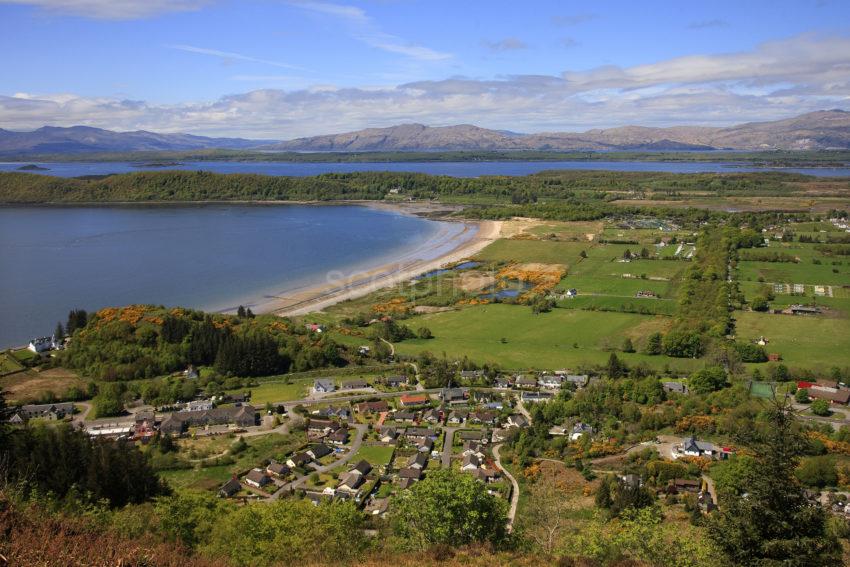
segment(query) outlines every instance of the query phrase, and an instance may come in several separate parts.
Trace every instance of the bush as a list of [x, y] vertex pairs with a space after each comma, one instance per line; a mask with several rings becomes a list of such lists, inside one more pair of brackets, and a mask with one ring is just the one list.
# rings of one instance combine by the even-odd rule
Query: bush
[[811, 409], [812, 413], [818, 416], [829, 416], [831, 413], [830, 409], [829, 402], [825, 400], [815, 400], [811, 405]]

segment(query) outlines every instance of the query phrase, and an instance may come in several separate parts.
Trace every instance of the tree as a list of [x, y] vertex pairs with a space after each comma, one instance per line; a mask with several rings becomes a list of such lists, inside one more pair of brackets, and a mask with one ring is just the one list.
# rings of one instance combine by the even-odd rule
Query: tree
[[829, 532], [827, 524], [827, 513], [820, 505], [808, 501], [800, 484], [794, 473], [807, 442], [798, 429], [790, 406], [783, 402], [777, 401], [765, 411], [765, 421], [737, 435], [737, 441], [748, 449], [753, 458], [752, 467], [745, 474], [746, 497], [727, 490], [720, 492], [719, 512], [711, 515], [707, 521], [708, 534], [732, 565], [778, 566], [783, 565], [813, 566], [815, 567], [841, 564], [841, 548], [836, 537]]
[[823, 488], [838, 485], [838, 478], [835, 457], [832, 455], [822, 455], [818, 456], [804, 458], [795, 473], [800, 482], [810, 487]]
[[606, 368], [606, 373], [609, 377], [614, 379], [622, 377], [628, 373], [628, 369], [625, 364], [621, 362], [615, 353], [611, 353]]
[[241, 318], [245, 318], [246, 316], [246, 311], [244, 306], [243, 305], [239, 305], [237, 311], [237, 317]]
[[808, 403], [810, 400], [808, 390], [805, 388], [799, 388], [795, 393], [795, 401], [798, 403]]
[[726, 372], [722, 367], [716, 366], [710, 366], [696, 372], [691, 375], [689, 379], [689, 386], [691, 390], [697, 393], [703, 394], [719, 390], [727, 386], [727, 376]]
[[87, 325], [88, 319], [88, 315], [86, 311], [81, 309], [74, 309], [69, 312], [68, 319], [65, 329], [68, 336], [72, 336], [77, 329], [83, 328]]
[[699, 334], [694, 332], [672, 331], [664, 338], [664, 353], [671, 357], [686, 358], [697, 358], [702, 355], [703, 350], [702, 340]]
[[766, 298], [762, 297], [757, 297], [751, 302], [751, 307], [753, 311], [764, 312], [768, 311], [769, 307], [769, 304]]
[[65, 335], [65, 332], [63, 326], [61, 322], [57, 322], [57, 325], [54, 332], [54, 337], [56, 341], [60, 342], [64, 339]]
[[541, 551], [548, 555], [552, 555], [559, 544], [563, 533], [568, 529], [572, 514], [581, 507], [575, 495], [565, 490], [558, 481], [554, 469], [550, 468], [533, 483], [529, 483], [529, 504], [527, 513], [523, 515], [520, 528], [523, 534], [531, 539]]
[[663, 339], [661, 333], [657, 332], [650, 335], [647, 340], [646, 350], [646, 354], [653, 355], [660, 355], [663, 351], [663, 347], [662, 343]]
[[823, 399], [819, 399], [812, 402], [810, 407], [813, 414], [824, 417], [830, 415], [831, 411], [830, 410], [829, 402]]
[[774, 381], [783, 382], [791, 380], [791, 376], [789, 371], [787, 367], [783, 364], [778, 364], [777, 366], [769, 368], [768, 373], [769, 377]]
[[471, 476], [448, 468], [428, 473], [427, 477], [402, 493], [397, 499], [392, 519], [393, 529], [409, 549], [422, 550], [438, 544], [456, 546], [479, 542], [488, 542], [495, 545], [501, 544], [506, 535], [507, 503], [488, 494], [486, 487]]
[[631, 339], [627, 337], [624, 341], [622, 347], [622, 351], [626, 353], [632, 353], [636, 352], [634, 347]]
[[429, 328], [423, 326], [423, 327], [419, 328], [417, 332], [419, 338], [424, 339], [429, 339], [433, 338], [433, 334]]

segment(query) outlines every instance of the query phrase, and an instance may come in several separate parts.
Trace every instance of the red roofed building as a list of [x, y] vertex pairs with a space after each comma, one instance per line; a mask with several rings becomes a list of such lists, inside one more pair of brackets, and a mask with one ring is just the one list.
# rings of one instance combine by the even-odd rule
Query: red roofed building
[[400, 397], [400, 402], [403, 407], [407, 407], [416, 406], [427, 404], [429, 400], [428, 396], [424, 395], [405, 395]]

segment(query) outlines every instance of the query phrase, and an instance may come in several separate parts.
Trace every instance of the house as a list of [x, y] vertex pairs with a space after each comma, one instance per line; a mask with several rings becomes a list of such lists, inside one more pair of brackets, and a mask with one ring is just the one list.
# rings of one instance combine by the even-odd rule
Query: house
[[498, 389], [510, 389], [513, 385], [512, 379], [508, 376], [501, 375], [496, 378], [494, 382], [494, 387]]
[[326, 419], [320, 419], [310, 418], [307, 427], [308, 434], [315, 436], [323, 436], [339, 428], [339, 425], [337, 421]]
[[306, 452], [303, 452], [295, 454], [288, 459], [286, 463], [291, 469], [302, 467], [313, 460], [312, 456]]
[[407, 384], [408, 380], [406, 376], [392, 376], [384, 379], [385, 385], [389, 387], [400, 387]]
[[640, 476], [635, 474], [627, 474], [622, 476], [618, 477], [618, 481], [624, 486], [631, 488], [639, 488], [644, 484]]
[[133, 435], [133, 439], [145, 442], [155, 435], [156, 426], [155, 415], [153, 411], [144, 411], [136, 414]]
[[571, 441], [575, 441], [581, 438], [585, 434], [589, 435], [593, 435], [595, 431], [593, 427], [581, 422], [577, 422], [573, 427], [571, 431], [570, 438]]
[[588, 374], [576, 375], [567, 374], [565, 377], [565, 381], [573, 385], [578, 389], [585, 387], [588, 384], [589, 378]]
[[365, 481], [364, 476], [353, 472], [348, 472], [342, 475], [340, 484], [336, 488], [336, 490], [351, 493], [356, 493], [359, 488]]
[[417, 450], [421, 453], [432, 453], [434, 446], [434, 442], [432, 438], [427, 438], [417, 443]]
[[333, 380], [329, 379], [315, 379], [313, 387], [313, 392], [318, 394], [319, 393], [329, 393], [335, 391], [335, 384]]
[[231, 394], [227, 396], [224, 401], [228, 401], [233, 403], [236, 405], [244, 404], [250, 401], [251, 396], [250, 392], [242, 392], [244, 393]]
[[454, 410], [449, 413], [447, 421], [450, 425], [455, 425], [464, 423], [468, 417], [469, 412], [464, 410]]
[[566, 436], [569, 428], [559, 425], [555, 425], [550, 428], [548, 433], [552, 436]]
[[564, 380], [562, 376], [556, 375], [545, 374], [540, 376], [538, 380], [538, 385], [545, 388], [550, 389], [560, 389], [562, 385]]
[[245, 483], [255, 488], [261, 488], [271, 482], [270, 478], [263, 469], [255, 468], [250, 471], [244, 478]]
[[306, 452], [309, 457], [314, 460], [318, 460], [324, 457], [333, 453], [333, 449], [323, 444], [318, 444], [310, 447]]
[[344, 406], [329, 406], [327, 407], [318, 409], [312, 414], [325, 418], [336, 418], [340, 420], [347, 421], [351, 418], [351, 412], [349, 408]]
[[349, 440], [349, 433], [347, 428], [341, 427], [335, 431], [325, 437], [326, 441], [331, 444], [337, 446], [343, 446], [347, 444]]
[[398, 436], [398, 431], [393, 427], [384, 427], [380, 433], [380, 438], [381, 442], [386, 443], [390, 443], [396, 440]]
[[358, 347], [358, 354], [363, 355], [365, 356], [369, 354], [371, 350], [370, 346], [363, 345]]
[[636, 293], [635, 297], [638, 298], [647, 298], [656, 299], [658, 298], [658, 294], [653, 291], [649, 290], [641, 290]]
[[448, 404], [462, 404], [467, 402], [468, 390], [461, 388], [443, 388], [440, 394], [441, 401]]
[[508, 417], [506, 425], [509, 429], [511, 427], [520, 428], [525, 427], [529, 424], [528, 420], [524, 415], [520, 414], [513, 414]]
[[470, 415], [469, 420], [474, 423], [480, 423], [490, 425], [495, 425], [498, 421], [499, 417], [498, 413], [494, 411], [484, 410], [480, 410], [474, 412]]
[[674, 459], [682, 455], [696, 457], [712, 457], [719, 452], [717, 447], [711, 443], [697, 440], [694, 436], [683, 439], [682, 445], [677, 448], [673, 455]]
[[684, 383], [680, 382], [662, 382], [662, 387], [665, 392], [670, 393], [674, 393], [678, 394], [685, 395], [689, 394], [689, 389]]
[[815, 306], [807, 306], [798, 304], [794, 304], [781, 311], [785, 314], [800, 315], [816, 315], [821, 313], [820, 308]]
[[485, 431], [481, 430], [466, 430], [464, 431], [459, 431], [457, 434], [461, 441], [476, 441], [486, 443], [487, 435]]
[[407, 465], [409, 468], [422, 469], [426, 468], [428, 463], [428, 454], [423, 452], [418, 452], [413, 456], [412, 456]]
[[504, 402], [501, 400], [497, 400], [495, 401], [488, 402], [484, 405], [486, 409], [491, 410], [501, 411], [504, 407]]
[[380, 400], [382, 401], [364, 402], [360, 403], [355, 406], [356, 411], [359, 413], [380, 413], [389, 411], [389, 407], [386, 401]]
[[566, 298], [571, 299], [576, 297], [577, 295], [577, 289], [573, 288], [569, 288], [564, 294]]
[[516, 377], [514, 381], [514, 385], [516, 388], [523, 389], [535, 388], [537, 385], [537, 381], [534, 377], [521, 375]]
[[423, 440], [427, 438], [434, 438], [437, 436], [433, 430], [426, 428], [412, 427], [407, 429], [404, 434], [406, 438], [413, 440]]
[[701, 492], [702, 484], [701, 480], [685, 479], [678, 478], [672, 479], [668, 482], [667, 492], [669, 493], [676, 494], [682, 492], [697, 493]]
[[280, 463], [275, 462], [271, 462], [266, 468], [266, 472], [271, 475], [281, 478], [288, 476], [291, 472], [291, 469], [287, 465]]
[[209, 410], [213, 409], [213, 400], [194, 400], [196, 401], [191, 401], [185, 404], [185, 409], [188, 411], [198, 411]]
[[441, 412], [436, 409], [432, 409], [425, 412], [422, 417], [423, 421], [426, 421], [430, 423], [437, 424], [441, 422], [442, 420]]
[[231, 424], [239, 428], [249, 427], [257, 425], [258, 413], [252, 405], [243, 405], [236, 407], [222, 407], [205, 410], [174, 412], [164, 419], [160, 425], [160, 432], [179, 436], [190, 427], [206, 427], [218, 425]]
[[463, 443], [462, 450], [462, 455], [466, 456], [471, 454], [477, 456], [481, 460], [484, 458], [483, 447], [480, 442], [472, 441], [467, 441]]
[[424, 405], [429, 403], [429, 399], [427, 395], [402, 395], [399, 400], [402, 407], [414, 407]]
[[498, 443], [503, 442], [509, 437], [510, 429], [494, 428], [492, 432], [491, 438], [493, 443]]
[[472, 380], [483, 377], [485, 374], [483, 370], [475, 370], [471, 371], [461, 371], [459, 376], [463, 379]]
[[51, 350], [62, 348], [62, 342], [57, 340], [55, 336], [45, 337], [34, 338], [29, 341], [27, 348], [31, 351], [36, 353], [40, 353]]
[[219, 497], [227, 498], [233, 496], [242, 490], [242, 486], [238, 479], [234, 476], [231, 478], [221, 486], [218, 493]]
[[466, 454], [463, 459], [460, 470], [466, 472], [473, 471], [479, 468], [481, 463], [480, 459], [474, 454]]
[[554, 395], [550, 392], [536, 392], [524, 391], [521, 395], [521, 401], [526, 402], [533, 403], [549, 401]]
[[416, 419], [417, 415], [415, 412], [405, 411], [397, 411], [392, 414], [392, 419], [395, 421], [413, 423]]
[[59, 420], [69, 415], [72, 415], [76, 410], [76, 406], [72, 403], [67, 402], [63, 403], [43, 404], [29, 404], [21, 406], [16, 413], [24, 421], [35, 418], [51, 420]]
[[809, 398], [826, 400], [833, 404], [842, 405], [848, 405], [850, 402], [850, 390], [842, 389], [834, 389], [820, 386], [816, 384], [808, 389]]
[[372, 498], [369, 502], [364, 509], [364, 512], [368, 515], [384, 517], [389, 507], [389, 498]]
[[500, 473], [494, 469], [480, 468], [472, 472], [473, 476], [478, 480], [483, 482], [486, 484], [492, 483], [498, 481], [500, 477]]
[[399, 478], [404, 479], [410, 479], [416, 481], [420, 480], [422, 477], [422, 469], [407, 468], [403, 468], [398, 471]]
[[196, 379], [199, 377], [199, 373], [197, 369], [193, 365], [189, 365], [183, 373], [184, 377], [188, 379]]
[[368, 381], [361, 379], [348, 380], [350, 381], [343, 382], [341, 388], [344, 390], [348, 390], [363, 389], [369, 387]]

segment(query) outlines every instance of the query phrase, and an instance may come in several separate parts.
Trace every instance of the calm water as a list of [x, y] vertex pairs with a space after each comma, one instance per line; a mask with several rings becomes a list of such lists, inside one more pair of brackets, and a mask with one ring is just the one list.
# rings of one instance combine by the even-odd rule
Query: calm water
[[[502, 175], [521, 176], [552, 169], [575, 170], [644, 171], [655, 171], [681, 173], [771, 171], [784, 171], [824, 177], [841, 176], [850, 176], [850, 167], [830, 168], [759, 168], [721, 162], [679, 162], [579, 161], [535, 162], [506, 161], [488, 162], [436, 162], [432, 163], [410, 162], [383, 163], [310, 163], [216, 161], [212, 162], [183, 162], [179, 165], [160, 168], [138, 167], [126, 162], [69, 163], [40, 163], [49, 170], [33, 172], [50, 175], [69, 177], [167, 169], [202, 170], [220, 173], [251, 173], [281, 176], [310, 176], [319, 174], [364, 171], [394, 171], [413, 172], [460, 177], [477, 177], [485, 175]], [[13, 171], [26, 163], [0, 163], [0, 171]]]
[[[177, 305], [216, 310], [254, 304], [271, 295], [283, 295], [304, 285], [325, 283], [327, 273], [335, 269], [347, 274], [393, 261], [403, 262], [438, 255], [458, 244], [449, 240], [464, 230], [464, 224], [437, 222], [359, 206], [236, 206], [118, 207], [0, 207], [0, 347], [23, 344], [32, 336], [49, 335], [72, 307], [95, 310], [105, 306], [138, 303]], [[420, 249], [423, 241], [432, 244], [427, 250]]]

